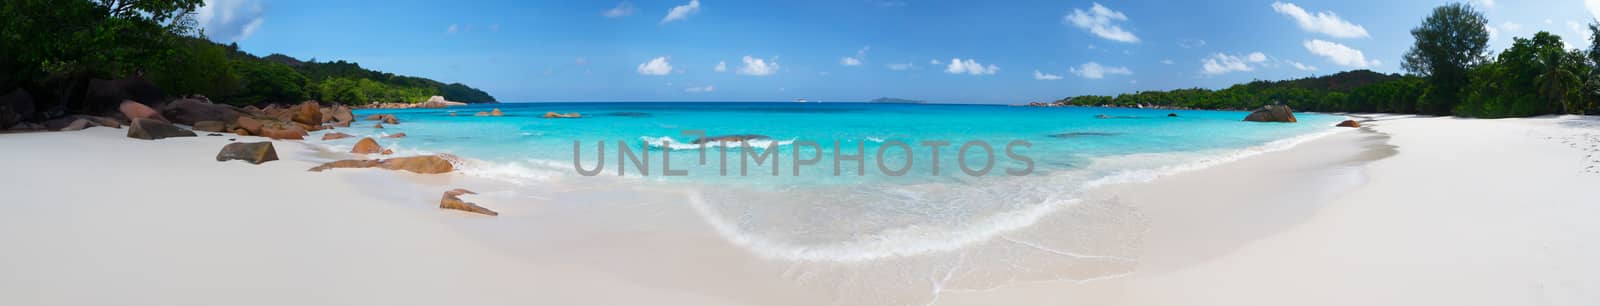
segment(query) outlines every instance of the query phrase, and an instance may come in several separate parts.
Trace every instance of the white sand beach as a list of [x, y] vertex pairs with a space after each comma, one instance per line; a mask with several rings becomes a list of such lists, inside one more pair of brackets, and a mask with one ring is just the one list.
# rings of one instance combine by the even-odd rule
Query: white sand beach
[[[920, 258], [876, 264], [827, 265], [760, 258], [719, 236], [689, 205], [688, 191], [613, 184], [550, 186], [546, 194], [510, 194], [507, 187], [458, 173], [432, 176], [370, 169], [306, 172], [318, 162], [342, 157], [295, 141], [274, 141], [281, 160], [258, 165], [212, 159], [227, 140], [263, 141], [256, 137], [207, 136], [146, 141], [123, 137], [124, 130], [96, 128], [75, 132], [0, 134], [0, 193], [7, 195], [0, 213], [0, 305], [784, 305], [900, 303], [966, 305], [1600, 305], [1600, 245], [1600, 204], [1600, 118], [1576, 116], [1489, 120], [1378, 115], [1362, 129], [1349, 129], [1288, 149], [1142, 183], [1108, 186], [1093, 196], [1122, 205], [1141, 218], [1142, 231], [1121, 233], [1137, 239], [1138, 247], [1110, 262], [1018, 261], [1059, 281], [1018, 281], [983, 290], [946, 288], [937, 275], [910, 275]], [[437, 209], [440, 193], [461, 186], [484, 194], [464, 198], [502, 212], [498, 218]], [[877, 292], [921, 296], [862, 299]]]

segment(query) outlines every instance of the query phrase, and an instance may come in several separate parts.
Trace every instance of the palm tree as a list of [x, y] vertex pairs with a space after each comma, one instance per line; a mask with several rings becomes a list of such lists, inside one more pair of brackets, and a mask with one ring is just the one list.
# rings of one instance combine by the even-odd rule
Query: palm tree
[[1570, 64], [1565, 52], [1540, 52], [1537, 62], [1540, 73], [1535, 80], [1539, 94], [1553, 103], [1560, 105], [1563, 113], [1570, 113], [1571, 108], [1568, 104], [1569, 94], [1579, 83], [1578, 77], [1569, 69]]

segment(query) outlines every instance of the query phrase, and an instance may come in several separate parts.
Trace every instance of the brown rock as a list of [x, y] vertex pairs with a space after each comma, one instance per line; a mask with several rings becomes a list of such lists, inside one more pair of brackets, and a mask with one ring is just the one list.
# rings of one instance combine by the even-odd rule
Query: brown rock
[[197, 135], [191, 131], [180, 128], [165, 122], [146, 118], [133, 119], [133, 121], [128, 130], [127, 137], [132, 138], [150, 140], [161, 139], [171, 137], [196, 137]]
[[259, 135], [265, 122], [251, 117], [241, 116], [236, 120], [234, 125], [247, 131], [252, 135]]
[[360, 140], [355, 144], [350, 153], [365, 154], [370, 154], [382, 152], [382, 149], [376, 141], [369, 137]]
[[349, 107], [342, 105], [336, 105], [330, 108], [329, 112], [332, 117], [331, 119], [325, 118], [325, 120], [329, 120], [334, 122], [347, 123], [354, 121], [354, 116], [352, 111]]
[[1297, 122], [1290, 107], [1283, 105], [1266, 105], [1259, 109], [1254, 111], [1247, 116], [1243, 121], [1260, 122], [1283, 122], [1290, 123]]
[[1358, 122], [1353, 120], [1345, 120], [1335, 125], [1337, 126], [1335, 127], [1345, 127], [1358, 128], [1362, 125]]
[[269, 161], [278, 160], [274, 147], [270, 141], [246, 143], [241, 142], [231, 143], [224, 146], [219, 152], [215, 159], [220, 162], [231, 160], [242, 160], [255, 164], [260, 164]]
[[371, 128], [378, 129], [384, 129], [384, 126], [380, 123], [376, 123], [378, 124], [373, 124], [375, 125]]
[[354, 136], [348, 134], [337, 132], [331, 132], [323, 135], [321, 139], [324, 141], [340, 139], [352, 137]]
[[295, 140], [304, 139], [304, 136], [308, 135], [307, 131], [298, 125], [291, 123], [279, 121], [265, 121], [258, 133], [252, 133], [260, 136], [275, 139], [291, 139]]
[[459, 196], [463, 194], [476, 194], [472, 192], [464, 189], [455, 189], [450, 191], [446, 191], [441, 199], [440, 208], [445, 209], [457, 210], [491, 216], [498, 216], [497, 212], [472, 203], [461, 200]]
[[351, 122], [345, 121], [347, 122], [343, 122], [333, 123], [328, 126], [335, 127], [342, 127], [347, 128], [351, 126]]
[[125, 100], [118, 106], [118, 110], [131, 121], [137, 119], [151, 119], [163, 122], [171, 123], [159, 113], [144, 104], [130, 100]]
[[381, 153], [381, 155], [390, 155], [394, 153], [391, 149], [384, 149]]
[[295, 113], [293, 117], [293, 121], [299, 123], [312, 126], [320, 125], [323, 121], [319, 103], [315, 100], [302, 102], [295, 109]]
[[582, 114], [576, 113], [568, 113], [564, 114], [552, 112], [548, 112], [542, 116], [545, 118], [580, 118]]
[[503, 115], [502, 111], [497, 108], [495, 108], [490, 112], [490, 116], [503, 116]]
[[474, 116], [490, 116], [490, 113], [481, 111], [476, 113], [475, 112]]
[[406, 133], [401, 132], [401, 133], [390, 134], [386, 136], [382, 137], [385, 138], [402, 138], [407, 136]]
[[382, 123], [389, 124], [398, 124], [400, 123], [397, 118], [391, 115], [386, 117], [385, 117], [382, 122]]
[[204, 131], [209, 132], [221, 132], [226, 131], [226, 124], [221, 121], [201, 121], [193, 123], [194, 130]]
[[252, 134], [247, 130], [243, 128], [235, 128], [232, 130], [236, 135], [243, 136], [251, 136]]
[[377, 160], [344, 160], [327, 163], [310, 169], [308, 171], [318, 172], [336, 168], [380, 168], [389, 170], [406, 171], [423, 174], [434, 174], [447, 173], [453, 171], [453, 165], [448, 155], [426, 155], [422, 156], [401, 157]]

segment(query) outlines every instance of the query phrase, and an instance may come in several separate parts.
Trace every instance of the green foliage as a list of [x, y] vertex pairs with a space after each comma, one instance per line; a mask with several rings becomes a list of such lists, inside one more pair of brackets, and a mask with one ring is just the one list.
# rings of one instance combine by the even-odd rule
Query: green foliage
[[49, 75], [74, 75], [105, 77], [129, 74], [161, 64], [172, 55], [173, 46], [181, 35], [191, 32], [193, 23], [186, 15], [202, 4], [201, 0], [58, 1], [46, 0], [7, 0], [0, 3], [0, 46], [4, 46], [0, 60], [0, 89], [39, 82]]
[[322, 81], [318, 86], [321, 101], [338, 101], [344, 103], [361, 104], [375, 102], [395, 102], [399, 101], [418, 102], [427, 100], [430, 96], [437, 95], [437, 90], [430, 87], [410, 87], [387, 84], [367, 79], [331, 78]]
[[162, 65], [154, 67], [148, 74], [149, 79], [165, 90], [177, 93], [198, 93], [213, 97], [225, 97], [235, 95], [241, 88], [241, 77], [228, 57], [225, 47], [196, 38], [187, 38], [183, 43], [181, 48], [175, 49], [171, 58]]
[[309, 84], [309, 80], [290, 67], [280, 64], [259, 61], [245, 60], [234, 61], [233, 69], [239, 72], [242, 82], [242, 87], [237, 95], [228, 96], [222, 99], [226, 103], [238, 105], [257, 104], [264, 102], [291, 103], [305, 100], [311, 97], [305, 91], [305, 87]]
[[1577, 103], [1583, 99], [1580, 90], [1583, 83], [1579, 76], [1587, 72], [1582, 53], [1566, 51], [1560, 37], [1546, 32], [1539, 32], [1532, 38], [1516, 38], [1512, 47], [1501, 53], [1494, 62], [1477, 67], [1470, 72], [1470, 82], [1465, 91], [1465, 101], [1454, 109], [1455, 115], [1490, 118], [1531, 116], [1581, 110]]
[[1315, 111], [1386, 112], [1412, 112], [1425, 84], [1423, 78], [1412, 76], [1386, 75], [1366, 70], [1356, 70], [1327, 76], [1274, 82], [1260, 81], [1236, 85], [1217, 91], [1199, 88], [1168, 91], [1147, 91], [1116, 96], [1088, 96], [1072, 97], [1056, 101], [1063, 104], [1086, 106], [1132, 106], [1139, 105], [1207, 109], [1249, 109], [1269, 104], [1282, 103], [1298, 110]]
[[1426, 102], [1418, 104], [1420, 112], [1434, 114], [1447, 114], [1457, 102], [1460, 91], [1469, 81], [1468, 70], [1484, 61], [1487, 48], [1488, 34], [1486, 26], [1487, 19], [1470, 5], [1462, 3], [1454, 3], [1438, 7], [1423, 21], [1422, 25], [1411, 31], [1416, 41], [1412, 48], [1404, 55], [1403, 67], [1408, 71], [1428, 78], [1430, 87]]

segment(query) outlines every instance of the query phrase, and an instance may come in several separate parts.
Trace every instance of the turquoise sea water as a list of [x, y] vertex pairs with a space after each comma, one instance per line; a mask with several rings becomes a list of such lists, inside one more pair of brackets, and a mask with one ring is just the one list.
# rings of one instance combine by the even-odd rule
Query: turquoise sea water
[[[1144, 181], [1167, 174], [1201, 168], [1288, 146], [1331, 131], [1339, 116], [1302, 113], [1294, 124], [1242, 122], [1245, 112], [1078, 108], [1038, 108], [1006, 106], [837, 103], [673, 103], [511, 103], [442, 109], [362, 110], [356, 114], [393, 113], [403, 122], [380, 130], [365, 121], [339, 131], [368, 137], [404, 131], [408, 137], [378, 141], [401, 154], [452, 153], [472, 160], [460, 170], [463, 174], [516, 183], [536, 194], [540, 188], [563, 184], [652, 184], [686, 191], [689, 206], [724, 238], [763, 257], [815, 262], [853, 262], [942, 253], [988, 242], [1002, 233], [1014, 233], [1006, 241], [1021, 241], [1019, 230], [1031, 227], [1043, 237], [1018, 245], [1033, 248], [1085, 249], [1061, 238], [1082, 224], [1033, 226], [1060, 211], [1120, 211], [1100, 203], [1085, 203], [1084, 195], [1096, 187], [1114, 183]], [[703, 130], [709, 135], [759, 134], [771, 140], [750, 142], [756, 146], [775, 145], [781, 175], [772, 177], [770, 163], [739, 177], [738, 151], [728, 152], [728, 176], [721, 176], [715, 148], [705, 165], [699, 164], [698, 148], [683, 130]], [[958, 168], [956, 149], [967, 141], [983, 141], [994, 147], [996, 164], [986, 176], [968, 176]], [[650, 176], [641, 176], [631, 163], [619, 180], [617, 141], [628, 143], [636, 155], [650, 152]], [[797, 177], [791, 165], [798, 141], [821, 143], [820, 163], [803, 167]], [[595, 167], [596, 142], [606, 141], [606, 167], [598, 177], [580, 176], [573, 165], [575, 140], [582, 146], [578, 154], [586, 170]], [[865, 175], [857, 176], [855, 161], [842, 162], [840, 176], [833, 175], [834, 141], [842, 142], [841, 152], [851, 156], [863, 144]], [[892, 171], [911, 161], [912, 168], [904, 176], [885, 176], [877, 166], [877, 150], [897, 140], [909, 144], [910, 156], [901, 148], [886, 149], [885, 163]], [[1033, 161], [1034, 171], [1022, 176], [1007, 175], [1006, 169], [1025, 168], [1025, 162], [1005, 155], [1007, 143], [1026, 140], [1032, 146], [1012, 151]], [[922, 141], [949, 141], [939, 152], [940, 175], [933, 175], [933, 152]], [[687, 170], [687, 176], [667, 177], [661, 173], [663, 153], [670, 153], [673, 170]], [[981, 168], [988, 156], [975, 148], [967, 158], [970, 168]], [[541, 119], [545, 112], [582, 113], [579, 119]], [[355, 139], [324, 142], [336, 150], [348, 149]], [[504, 117], [477, 117], [473, 113], [499, 108]], [[1126, 216], [1107, 213], [1091, 220], [1126, 220]], [[806, 146], [799, 154], [807, 160], [819, 153]]]

